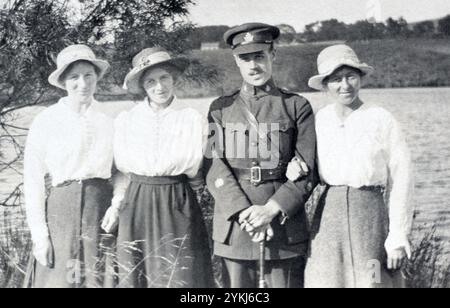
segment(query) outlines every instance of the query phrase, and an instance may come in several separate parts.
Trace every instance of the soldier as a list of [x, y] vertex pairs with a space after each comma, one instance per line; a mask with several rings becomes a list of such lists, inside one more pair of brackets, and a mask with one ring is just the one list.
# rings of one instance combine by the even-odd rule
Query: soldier
[[[316, 139], [313, 110], [305, 98], [277, 88], [272, 78], [272, 70], [275, 54], [274, 41], [280, 36], [280, 29], [266, 24], [252, 23], [236, 27], [225, 33], [224, 40], [231, 46], [236, 63], [244, 80], [242, 88], [234, 94], [221, 97], [212, 103], [209, 113], [209, 120], [214, 128], [210, 135], [211, 158], [208, 162], [207, 184], [215, 200], [213, 235], [215, 254], [223, 258], [223, 275], [226, 287], [237, 288], [257, 288], [258, 261], [260, 254], [260, 242], [268, 241], [265, 247], [266, 282], [269, 288], [303, 287], [304, 262], [309, 238], [304, 205], [310, 196], [318, 181], [316, 166]], [[286, 166], [294, 158], [301, 159], [305, 175], [294, 182], [286, 180]]]

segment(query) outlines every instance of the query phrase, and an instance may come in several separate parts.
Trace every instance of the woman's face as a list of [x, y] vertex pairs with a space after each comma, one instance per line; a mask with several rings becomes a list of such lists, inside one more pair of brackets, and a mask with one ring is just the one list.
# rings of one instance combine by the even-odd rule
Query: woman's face
[[325, 85], [328, 92], [335, 101], [339, 103], [347, 106], [352, 104], [359, 96], [359, 92], [361, 88], [362, 79], [361, 72], [355, 69], [348, 67], [342, 67], [335, 72], [326, 80]]
[[169, 70], [162, 68], [155, 68], [147, 71], [143, 76], [141, 82], [142, 82], [142, 86], [147, 94], [151, 102], [158, 104], [164, 104], [171, 100], [174, 95], [175, 82], [173, 77]]
[[88, 62], [77, 62], [72, 65], [64, 75], [63, 81], [66, 87], [67, 92], [69, 97], [78, 102], [86, 102], [91, 101], [96, 90], [98, 80], [98, 76], [94, 66]]

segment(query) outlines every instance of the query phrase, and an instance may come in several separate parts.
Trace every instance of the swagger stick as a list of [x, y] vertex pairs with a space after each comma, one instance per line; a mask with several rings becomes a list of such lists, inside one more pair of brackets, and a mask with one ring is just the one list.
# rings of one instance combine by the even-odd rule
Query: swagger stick
[[265, 256], [266, 240], [266, 236], [265, 234], [264, 240], [260, 242], [260, 250], [259, 269], [259, 284], [258, 288], [266, 288], [265, 273]]

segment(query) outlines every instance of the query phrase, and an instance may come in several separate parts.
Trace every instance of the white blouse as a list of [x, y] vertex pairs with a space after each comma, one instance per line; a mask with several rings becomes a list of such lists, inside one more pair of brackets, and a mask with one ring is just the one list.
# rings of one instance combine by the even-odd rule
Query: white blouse
[[99, 102], [93, 102], [83, 115], [73, 111], [68, 104], [68, 98], [63, 98], [56, 104], [48, 108], [36, 116], [30, 128], [26, 143], [24, 159], [24, 192], [28, 223], [30, 228], [33, 240], [37, 241], [47, 238], [49, 234], [46, 223], [45, 210], [46, 193], [45, 178], [47, 174], [51, 176], [53, 186], [55, 187], [67, 181], [97, 178], [107, 179], [111, 178], [111, 173], [113, 158], [113, 120], [99, 111]]
[[130, 111], [122, 112], [115, 121], [114, 152], [114, 158], [117, 169], [123, 174], [115, 178], [113, 206], [119, 206], [129, 183], [129, 177], [124, 175], [134, 174], [144, 176], [175, 176], [184, 174], [195, 180], [201, 166], [208, 133], [208, 126], [207, 119], [194, 109], [176, 99], [165, 110], [155, 111], [146, 100], [140, 103]]
[[319, 170], [322, 180], [329, 185], [338, 186], [344, 185], [356, 188], [367, 186], [382, 186], [386, 188], [390, 222], [388, 238], [385, 245], [388, 252], [396, 248], [405, 247], [409, 257], [411, 252], [408, 236], [411, 230], [414, 207], [411, 198], [413, 185], [411, 155], [398, 123], [392, 115], [384, 109], [372, 104], [365, 104], [353, 112], [343, 121], [338, 117], [335, 105], [330, 105], [319, 111], [316, 117], [316, 127], [318, 147]]

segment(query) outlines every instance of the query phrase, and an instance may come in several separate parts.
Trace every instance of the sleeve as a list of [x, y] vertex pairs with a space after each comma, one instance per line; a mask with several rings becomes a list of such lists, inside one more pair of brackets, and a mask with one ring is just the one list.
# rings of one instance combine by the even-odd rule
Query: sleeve
[[313, 110], [310, 104], [306, 100], [306, 103], [303, 103], [299, 110], [297, 120], [296, 118], [297, 134], [295, 149], [296, 155], [299, 155], [307, 165], [310, 171], [309, 175], [295, 182], [289, 181], [282, 185], [272, 197], [271, 200], [276, 202], [280, 207], [286, 218], [293, 217], [305, 205], [317, 184], [318, 184], [318, 174], [316, 160], [316, 141], [315, 122]]
[[39, 242], [45, 240], [49, 237], [49, 233], [46, 221], [46, 211], [45, 206], [46, 198], [45, 177], [48, 171], [45, 163], [46, 133], [43, 128], [39, 123], [39, 117], [33, 123], [29, 131], [25, 147], [24, 160], [24, 193], [27, 218], [27, 222], [30, 229], [33, 242]]
[[114, 173], [112, 179], [114, 191], [112, 202], [112, 206], [120, 209], [121, 203], [125, 196], [125, 194], [130, 182], [130, 178], [125, 169], [122, 165], [124, 160], [126, 159], [126, 153], [124, 153], [126, 147], [124, 137], [125, 139], [125, 134], [123, 133], [124, 125], [121, 124], [125, 121], [126, 116], [126, 112], [122, 112], [117, 118], [114, 123], [113, 151], [114, 153]]
[[206, 167], [207, 173], [206, 180], [208, 188], [215, 200], [222, 200], [216, 203], [217, 210], [226, 216], [229, 221], [235, 219], [238, 214], [252, 205], [232, 172], [230, 167], [226, 160], [224, 147], [225, 143], [224, 136], [224, 129], [221, 118], [221, 111], [220, 106], [220, 101], [217, 101], [212, 104], [208, 117], [210, 125], [210, 131], [208, 144], [206, 154]]
[[120, 210], [121, 206], [121, 204], [124, 198], [130, 182], [130, 178], [128, 174], [125, 174], [119, 171], [116, 171], [113, 175], [112, 181], [114, 190], [111, 206], [116, 208]]
[[387, 147], [386, 151], [388, 155], [388, 168], [389, 176], [387, 188], [387, 201], [389, 209], [389, 219], [390, 217], [389, 234], [385, 245], [386, 251], [391, 251], [395, 249], [403, 247], [405, 248], [409, 258], [411, 257], [411, 249], [408, 237], [411, 231], [414, 212], [414, 208], [412, 200], [413, 182], [411, 153], [407, 145], [406, 140], [396, 120], [392, 119], [387, 135]]
[[[202, 167], [203, 162], [203, 158], [205, 154], [208, 141], [209, 124], [207, 118], [203, 114], [198, 114], [199, 119], [195, 119], [201, 122], [201, 136], [202, 156], [199, 160], [199, 162], [196, 166], [195, 171], [198, 172], [194, 175], [189, 175], [189, 183], [192, 187], [195, 190], [205, 185], [205, 176]], [[198, 145], [195, 142], [194, 145]]]

